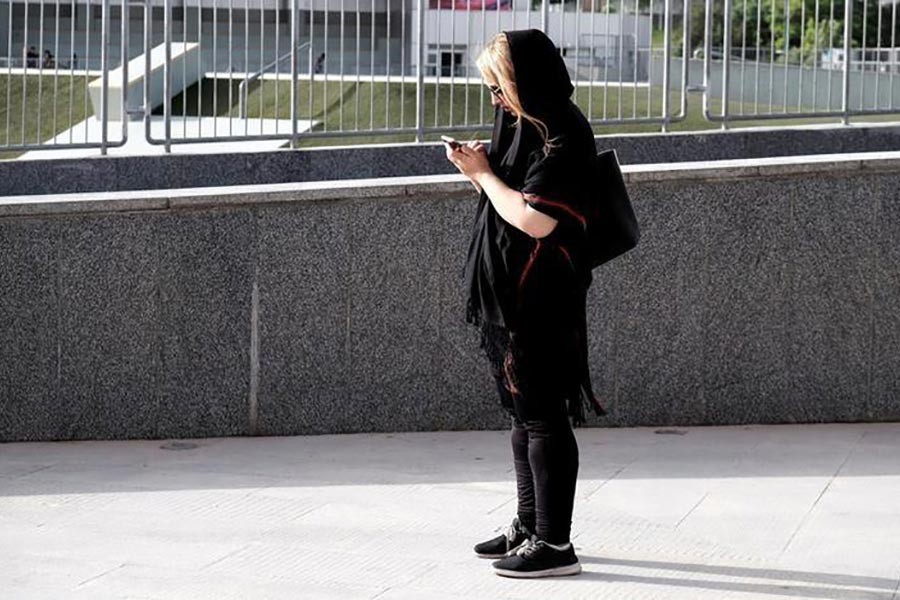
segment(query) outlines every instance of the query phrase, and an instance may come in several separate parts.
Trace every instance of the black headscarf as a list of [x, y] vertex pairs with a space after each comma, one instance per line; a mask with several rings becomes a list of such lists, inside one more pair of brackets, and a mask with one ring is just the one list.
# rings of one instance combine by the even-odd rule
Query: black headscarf
[[[488, 158], [493, 171], [509, 187], [555, 201], [529, 204], [561, 221], [557, 229], [584, 227], [579, 217], [577, 189], [584, 172], [582, 158], [595, 151], [592, 128], [570, 98], [574, 88], [565, 65], [554, 43], [539, 29], [504, 31], [509, 43], [519, 101], [525, 111], [545, 123], [551, 140], [556, 137], [557, 148], [545, 156], [543, 138], [537, 127], [523, 117], [520, 125], [516, 127], [516, 117], [508, 113], [499, 105], [495, 107], [494, 124]], [[499, 216], [486, 193], [481, 191], [464, 273], [469, 293], [465, 320], [476, 325], [487, 322], [511, 329], [516, 328], [516, 313], [513, 308], [515, 283], [528, 256], [530, 238]], [[590, 278], [589, 268], [583, 276]]]

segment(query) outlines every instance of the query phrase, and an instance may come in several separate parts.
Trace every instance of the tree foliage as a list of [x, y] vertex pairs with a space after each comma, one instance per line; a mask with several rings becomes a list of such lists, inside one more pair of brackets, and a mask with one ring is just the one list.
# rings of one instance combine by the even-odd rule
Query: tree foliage
[[[801, 49], [805, 62], [813, 56], [816, 50], [832, 47], [844, 47], [845, 0], [732, 0], [730, 23], [733, 55], [738, 56], [742, 48], [756, 49], [759, 45], [763, 57], [773, 52], [777, 61], [783, 61], [786, 48], [792, 62], [798, 61]], [[896, 3], [881, 4], [878, 0], [852, 0], [851, 46], [873, 48], [880, 44], [883, 48], [891, 46], [893, 40], [900, 42], [900, 9]], [[705, 28], [705, 1], [691, 0], [692, 48], [702, 47]], [[723, 47], [725, 0], [713, 0], [712, 4], [713, 14], [712, 43], [714, 47]]]

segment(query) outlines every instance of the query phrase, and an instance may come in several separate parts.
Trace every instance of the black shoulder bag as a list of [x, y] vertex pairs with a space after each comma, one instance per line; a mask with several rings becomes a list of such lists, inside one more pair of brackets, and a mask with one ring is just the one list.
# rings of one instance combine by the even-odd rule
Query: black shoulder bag
[[617, 257], [636, 246], [640, 238], [639, 227], [627, 191], [615, 150], [610, 148], [595, 155], [595, 174], [593, 178], [595, 189], [590, 194], [587, 223], [587, 233], [590, 261], [592, 269]]

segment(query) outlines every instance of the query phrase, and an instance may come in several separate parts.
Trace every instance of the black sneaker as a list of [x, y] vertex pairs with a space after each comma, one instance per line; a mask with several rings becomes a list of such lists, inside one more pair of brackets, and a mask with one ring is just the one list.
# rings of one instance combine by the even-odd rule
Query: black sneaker
[[536, 536], [532, 536], [529, 540], [512, 555], [492, 563], [496, 573], [502, 576], [521, 578], [533, 578], [553, 576], [574, 575], [581, 572], [581, 566], [574, 552], [574, 548], [571, 542], [564, 545], [553, 545], [543, 540], [539, 540]]
[[515, 517], [504, 534], [475, 545], [474, 548], [476, 555], [482, 558], [502, 558], [507, 557], [513, 554], [526, 542], [531, 538], [532, 534], [525, 526], [521, 524], [518, 517]]

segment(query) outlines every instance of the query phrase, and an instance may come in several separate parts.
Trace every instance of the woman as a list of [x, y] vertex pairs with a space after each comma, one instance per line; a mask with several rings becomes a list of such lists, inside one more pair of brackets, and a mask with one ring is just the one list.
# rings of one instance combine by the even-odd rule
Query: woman
[[592, 128], [570, 97], [574, 89], [565, 66], [552, 41], [538, 29], [499, 32], [475, 60], [492, 95], [495, 119], [489, 154], [478, 141], [447, 151], [448, 158], [481, 192], [464, 274], [469, 293], [466, 320], [478, 327], [501, 400], [512, 419], [511, 439], [517, 484], [517, 514], [505, 534], [474, 546], [478, 556], [501, 559], [492, 563], [497, 574], [515, 577], [537, 577], [578, 574], [582, 569], [569, 539], [578, 465], [578, 449], [569, 416], [575, 426], [583, 423], [585, 402], [600, 416], [607, 413], [592, 392], [587, 356], [585, 298], [592, 279], [588, 262], [583, 208], [590, 161], [596, 153]]

